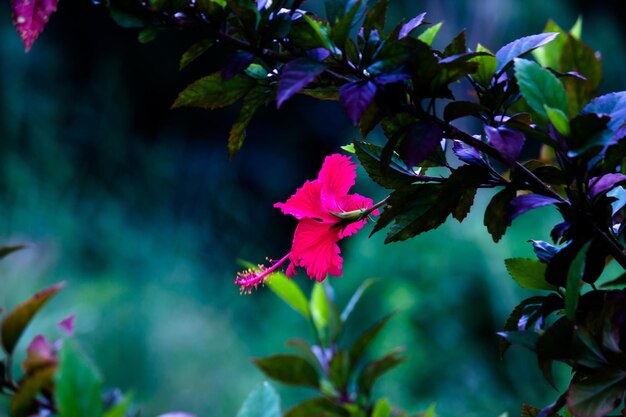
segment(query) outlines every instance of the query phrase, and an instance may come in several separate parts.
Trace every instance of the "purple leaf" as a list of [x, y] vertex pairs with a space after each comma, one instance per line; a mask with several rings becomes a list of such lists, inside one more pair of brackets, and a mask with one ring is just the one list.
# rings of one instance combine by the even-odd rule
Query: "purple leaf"
[[13, 13], [13, 23], [24, 44], [26, 53], [30, 50], [34, 42], [43, 30], [51, 15], [56, 11], [58, 0], [11, 0], [11, 6]]
[[595, 177], [590, 179], [589, 183], [590, 187], [589, 194], [593, 199], [598, 195], [606, 192], [610, 190], [620, 183], [625, 182], [626, 180], [626, 175], [617, 173], [613, 173], [609, 174], [606, 174], [600, 177]]
[[546, 33], [528, 36], [516, 40], [502, 47], [496, 54], [497, 63], [496, 74], [502, 72], [514, 59], [523, 55], [554, 40], [559, 34], [558, 32], [554, 33]]
[[245, 70], [255, 59], [255, 55], [249, 52], [241, 52], [238, 53], [228, 61], [224, 67], [221, 72], [222, 78], [224, 81], [228, 81]]
[[330, 53], [327, 49], [323, 48], [315, 48], [306, 51], [306, 56], [310, 59], [317, 62], [321, 62], [325, 60], [325, 59], [329, 57]]
[[503, 157], [510, 161], [515, 161], [520, 154], [525, 138], [521, 132], [504, 127], [495, 128], [491, 126], [485, 126], [485, 131], [489, 144], [491, 145], [499, 151]]
[[510, 202], [506, 215], [508, 221], [511, 221], [520, 215], [532, 209], [533, 209], [549, 205], [559, 203], [558, 199], [537, 194], [525, 194], [517, 197]]
[[277, 108], [280, 108], [283, 102], [290, 98], [304, 88], [320, 74], [324, 71], [327, 65], [304, 58], [299, 58], [286, 64], [283, 69], [281, 76], [278, 82], [277, 97]]
[[443, 130], [436, 123], [431, 122], [420, 124], [414, 126], [409, 129], [406, 136], [400, 145], [399, 154], [408, 167], [413, 167], [425, 161], [439, 147], [444, 134]]
[[408, 36], [411, 32], [422, 24], [426, 13], [422, 13], [415, 17], [401, 27], [398, 37], [398, 39], [402, 39]]
[[596, 113], [600, 115], [604, 114], [609, 115], [611, 119], [608, 124], [609, 129], [614, 132], [618, 131], [626, 122], [626, 92], [618, 92], [614, 93], [610, 93], [596, 98], [584, 107], [581, 113]]
[[454, 139], [453, 146], [453, 151], [458, 158], [462, 161], [468, 164], [473, 165], [484, 165], [485, 163], [479, 152], [474, 148], [470, 146], [466, 145], [462, 142]]
[[70, 315], [70, 316], [62, 320], [58, 323], [59, 328], [65, 332], [68, 336], [70, 336], [74, 334], [75, 324], [75, 315]]
[[404, 80], [410, 78], [409, 74], [405, 73], [390, 73], [386, 74], [383, 74], [376, 77], [375, 81], [377, 85], [384, 85]]
[[554, 226], [550, 233], [550, 235], [554, 242], [558, 242], [569, 229], [571, 227], [571, 223], [568, 221], [564, 221]]
[[340, 96], [340, 100], [354, 126], [357, 126], [362, 116], [365, 111], [373, 101], [377, 90], [376, 85], [370, 81], [361, 81], [359, 82], [352, 82], [341, 87], [339, 91]]

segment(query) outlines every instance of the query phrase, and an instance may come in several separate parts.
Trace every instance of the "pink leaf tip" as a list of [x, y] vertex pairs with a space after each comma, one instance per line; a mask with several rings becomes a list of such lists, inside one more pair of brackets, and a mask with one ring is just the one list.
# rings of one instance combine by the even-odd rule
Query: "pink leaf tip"
[[13, 22], [16, 28], [17, 32], [21, 37], [25, 47], [25, 51], [29, 52], [34, 42], [43, 30], [51, 15], [56, 11], [58, 0], [11, 0], [11, 6], [13, 14]]

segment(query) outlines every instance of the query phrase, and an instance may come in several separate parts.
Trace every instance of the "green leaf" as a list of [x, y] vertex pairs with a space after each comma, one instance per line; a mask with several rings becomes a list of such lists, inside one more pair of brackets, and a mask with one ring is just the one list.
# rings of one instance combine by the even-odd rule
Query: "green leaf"
[[74, 341], [70, 339], [66, 339], [59, 354], [59, 368], [56, 376], [55, 399], [59, 412], [59, 417], [98, 417], [103, 415], [103, 405], [101, 395], [101, 379], [94, 366], [80, 350]]
[[131, 405], [132, 399], [130, 395], [126, 395], [119, 401], [104, 412], [104, 417], [125, 417], [127, 411]]
[[467, 52], [466, 39], [466, 34], [464, 29], [445, 47], [443, 54], [444, 57], [450, 57], [454, 55], [462, 54]]
[[388, 6], [390, 0], [379, 0], [367, 13], [363, 24], [363, 28], [366, 39], [369, 38], [370, 32], [373, 30], [377, 30], [381, 34], [384, 30]]
[[511, 258], [505, 260], [507, 270], [513, 279], [523, 288], [539, 290], [556, 290], [556, 287], [546, 282], [545, 277], [546, 264], [543, 263], [537, 260], [524, 258]]
[[544, 108], [549, 120], [559, 133], [565, 136], [569, 136], [570, 132], [571, 132], [569, 120], [566, 114], [562, 111], [558, 109], [552, 108], [547, 105], [544, 105]]
[[298, 93], [312, 97], [319, 100], [323, 100], [338, 101], [339, 99], [339, 89], [334, 86], [330, 86], [326, 87], [318, 87], [314, 89], [303, 89]]
[[403, 348], [398, 348], [379, 359], [378, 359], [367, 364], [363, 369], [358, 378], [357, 384], [360, 392], [364, 393], [367, 397], [370, 395], [372, 387], [379, 378], [389, 371], [408, 359], [408, 357], [402, 354], [404, 350]]
[[283, 273], [275, 273], [265, 282], [274, 293], [291, 307], [298, 312], [308, 320], [310, 319], [309, 307], [307, 298], [295, 282], [291, 280]]
[[361, 358], [365, 352], [367, 348], [372, 342], [393, 316], [396, 313], [391, 313], [389, 314], [362, 333], [352, 345], [350, 352], [351, 363], [357, 363]]
[[485, 211], [484, 220], [484, 224], [491, 235], [494, 242], [498, 242], [502, 238], [511, 222], [507, 220], [506, 211], [510, 202], [516, 195], [515, 189], [507, 187], [498, 193], [492, 198]]
[[372, 413], [372, 417], [392, 417], [392, 411], [393, 411], [391, 406], [386, 398], [381, 398], [376, 404]]
[[138, 41], [143, 44], [146, 44], [153, 41], [156, 37], [158, 33], [158, 29], [150, 27], [152, 28], [146, 28], [140, 31], [139, 35], [138, 36]]
[[623, 370], [611, 368], [606, 368], [590, 376], [585, 376], [576, 374], [568, 390], [567, 404], [569, 408], [576, 417], [601, 417], [605, 416], [619, 405], [623, 397], [626, 386], [626, 374]]
[[560, 60], [560, 65], [563, 71], [568, 72], [575, 72], [586, 78], [584, 80], [577, 77], [568, 76], [563, 78], [563, 82], [567, 91], [569, 106], [569, 115], [574, 116], [578, 114], [587, 103], [597, 95], [597, 90], [602, 78], [602, 68], [601, 59], [592, 48], [570, 35], [565, 42]]
[[576, 39], [580, 40], [582, 35], [582, 28], [583, 20], [582, 15], [579, 15], [579, 16], [575, 23], [570, 30], [570, 34]]
[[349, 153], [354, 154], [356, 151], [353, 143], [349, 143], [349, 144], [342, 146], [340, 148], [345, 151]]
[[259, 387], [254, 389], [248, 396], [237, 413], [237, 417], [281, 417], [280, 404], [280, 399], [274, 388], [269, 383], [265, 382]]
[[580, 249], [568, 269], [566, 289], [565, 300], [565, 307], [567, 316], [570, 320], [574, 321], [580, 293], [580, 289], [585, 269], [585, 261], [587, 252], [589, 247], [589, 242]]
[[0, 247], [0, 260], [4, 258], [10, 254], [23, 249], [27, 248], [29, 246], [22, 244], [18, 244], [20, 245], [9, 245]]
[[522, 59], [516, 59], [514, 65], [515, 69], [515, 73], [521, 93], [531, 108], [539, 114], [545, 117], [548, 117], [544, 106], [559, 110], [566, 114], [568, 104], [565, 90], [560, 82], [554, 74], [534, 62]]
[[15, 308], [4, 317], [1, 330], [2, 340], [2, 346], [9, 356], [13, 351], [22, 334], [36, 313], [46, 304], [48, 300], [61, 290], [65, 286], [65, 282], [61, 282], [39, 292], [26, 301]]
[[423, 42], [430, 46], [434, 40], [434, 39], [439, 31], [443, 23], [444, 22], [440, 22], [428, 28], [422, 33], [418, 36], [418, 39]]
[[269, 377], [287, 385], [299, 385], [319, 388], [319, 380], [317, 372], [311, 364], [299, 356], [284, 354], [279, 354], [263, 358], [253, 358], [254, 364]]
[[9, 408], [11, 417], [28, 417], [37, 414], [38, 407], [36, 400], [38, 395], [40, 395], [42, 390], [50, 390], [53, 385], [53, 378], [56, 370], [56, 366], [47, 366], [49, 367], [39, 369], [35, 373], [28, 375], [21, 381], [17, 390], [11, 397]]
[[347, 388], [350, 376], [351, 364], [348, 350], [342, 349], [333, 354], [328, 366], [328, 377], [335, 388], [341, 392], [345, 392]]
[[420, 179], [397, 155], [393, 154], [389, 166], [383, 166], [381, 161], [382, 157], [383, 148], [379, 146], [354, 140], [354, 145], [356, 154], [367, 173], [373, 181], [382, 186], [389, 189], [395, 189], [407, 186]]
[[208, 109], [214, 109], [224, 107], [233, 104], [243, 97], [255, 86], [256, 82], [248, 76], [242, 75], [237, 75], [225, 82], [219, 72], [202, 78], [191, 84], [181, 92], [171, 108], [186, 107], [198, 107]]
[[472, 62], [476, 62], [480, 65], [477, 70], [472, 77], [480, 84], [485, 87], [489, 86], [494, 75], [497, 66], [497, 62], [495, 56], [492, 51], [491, 51], [480, 44], [478, 44], [475, 52], [485, 52], [492, 55], [483, 55], [475, 57], [470, 60]]
[[558, 33], [558, 36], [551, 42], [532, 51], [532, 55], [539, 64], [545, 67], [549, 67], [558, 70], [562, 70], [560, 64], [560, 59], [564, 45], [567, 39], [565, 32], [557, 23], [550, 19], [547, 23], [543, 33]]
[[335, 25], [331, 28], [331, 38], [335, 45], [342, 50], [345, 50], [345, 45], [349, 35], [350, 31], [355, 23], [355, 17], [357, 12], [362, 4], [362, 0], [359, 0], [354, 2], [348, 13], [344, 14]]
[[311, 345], [307, 340], [300, 338], [291, 338], [286, 341], [286, 346], [291, 348], [299, 352], [302, 357], [308, 362], [312, 365], [317, 368], [321, 371], [323, 371], [323, 367], [318, 358], [315, 354]]
[[365, 292], [373, 285], [377, 282], [375, 279], [368, 279], [363, 281], [354, 293], [350, 299], [348, 303], [344, 309], [341, 314], [341, 320], [345, 323]]
[[[523, 317], [527, 324], [524, 328], [533, 324], [540, 317], [539, 315], [544, 301], [547, 297], [539, 296], [531, 297], [523, 301], [518, 305], [514, 309], [505, 322], [503, 329], [504, 332], [511, 332], [518, 331], [520, 322]], [[511, 345], [511, 344], [504, 335], [500, 340], [499, 345], [499, 356], [502, 360], [506, 351]]]
[[347, 417], [351, 416], [345, 408], [326, 398], [322, 397], [316, 397], [304, 401], [298, 404], [286, 411], [283, 417]]
[[316, 282], [313, 287], [309, 306], [313, 323], [321, 340], [326, 343], [334, 341], [340, 330], [341, 326], [341, 319], [337, 308], [328, 295], [328, 291], [324, 283]]
[[179, 65], [179, 70], [182, 70], [212, 47], [214, 43], [212, 40], [203, 40], [192, 45], [187, 51], [183, 53]]
[[267, 88], [261, 86], [254, 88], [244, 97], [242, 106], [236, 120], [231, 128], [229, 135], [228, 142], [229, 157], [232, 159], [234, 156], [242, 147], [246, 137], [246, 129], [257, 111], [265, 102], [269, 95]]

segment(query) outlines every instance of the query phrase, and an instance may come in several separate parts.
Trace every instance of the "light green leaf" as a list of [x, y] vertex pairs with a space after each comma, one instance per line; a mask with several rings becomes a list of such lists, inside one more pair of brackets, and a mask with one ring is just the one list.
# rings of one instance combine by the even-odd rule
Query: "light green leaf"
[[570, 125], [569, 120], [566, 114], [562, 111], [558, 109], [552, 108], [547, 105], [544, 105], [544, 108], [547, 114], [548, 118], [552, 124], [558, 132], [565, 136], [569, 136], [570, 132]]
[[435, 38], [443, 23], [444, 22], [440, 22], [428, 28], [422, 33], [418, 36], [418, 39], [423, 42], [430, 46], [433, 42]]
[[80, 350], [73, 340], [67, 338], [60, 352], [59, 367], [56, 377], [55, 399], [59, 412], [59, 417], [100, 417], [103, 413], [103, 405], [101, 395], [101, 379], [96, 369], [88, 359]]
[[237, 152], [242, 148], [246, 135], [246, 129], [257, 111], [265, 102], [268, 96], [267, 88], [260, 86], [251, 90], [245, 97], [237, 118], [232, 126], [229, 134], [228, 143], [229, 157], [232, 159]]
[[545, 106], [567, 113], [567, 97], [564, 87], [555, 75], [535, 62], [517, 58], [514, 62], [515, 73], [521, 93], [531, 108], [541, 115], [547, 117]]
[[284, 273], [276, 272], [269, 277], [266, 283], [274, 293], [291, 307], [302, 315], [308, 320], [310, 319], [310, 312], [307, 298], [295, 282], [289, 279]]
[[343, 146], [341, 146], [341, 149], [347, 152], [354, 154], [356, 151], [353, 143], [348, 144]]
[[253, 390], [248, 396], [237, 413], [237, 417], [281, 417], [280, 404], [280, 399], [276, 391], [268, 382], [264, 382], [261, 386]]
[[579, 16], [575, 23], [572, 27], [569, 32], [575, 39], [580, 40], [582, 35], [582, 28], [583, 20], [582, 15], [579, 15]]
[[475, 80], [482, 85], [486, 87], [489, 86], [494, 75], [497, 65], [497, 61], [495, 57], [491, 51], [480, 44], [478, 44], [475, 52], [486, 52], [493, 55], [483, 55], [472, 58], [469, 62], [477, 62], [479, 66], [476, 72], [472, 75]]
[[557, 288], [545, 281], [546, 264], [543, 263], [537, 260], [524, 258], [511, 258], [505, 260], [505, 264], [508, 271], [511, 276], [521, 287], [529, 289], [546, 290], [555, 290]]
[[376, 404], [372, 413], [372, 417], [391, 417], [392, 415], [392, 410], [391, 406], [386, 398], [381, 398]]
[[131, 404], [132, 399], [130, 395], [126, 395], [117, 403], [111, 407], [104, 413], [104, 417], [125, 417], [127, 411]]

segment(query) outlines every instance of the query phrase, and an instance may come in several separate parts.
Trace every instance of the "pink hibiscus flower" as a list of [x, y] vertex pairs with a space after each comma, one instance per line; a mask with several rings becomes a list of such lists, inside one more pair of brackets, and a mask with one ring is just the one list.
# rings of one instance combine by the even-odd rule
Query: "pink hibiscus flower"
[[328, 274], [338, 276], [342, 274], [342, 261], [338, 241], [357, 232], [366, 224], [368, 214], [378, 214], [377, 205], [373, 206], [372, 200], [357, 194], [348, 194], [349, 189], [354, 185], [356, 176], [356, 164], [352, 163], [350, 157], [338, 154], [334, 154], [325, 158], [317, 179], [308, 181], [291, 196], [285, 203], [276, 203], [274, 207], [279, 208], [285, 214], [291, 215], [300, 220], [294, 234], [291, 251], [281, 259], [273, 263], [269, 268], [261, 265], [257, 268], [250, 269], [239, 274], [234, 283], [241, 286], [243, 292], [249, 292], [264, 282], [266, 277], [287, 261], [291, 261], [286, 273], [290, 277], [297, 273], [296, 267], [303, 267], [309, 277], [322, 282]]

